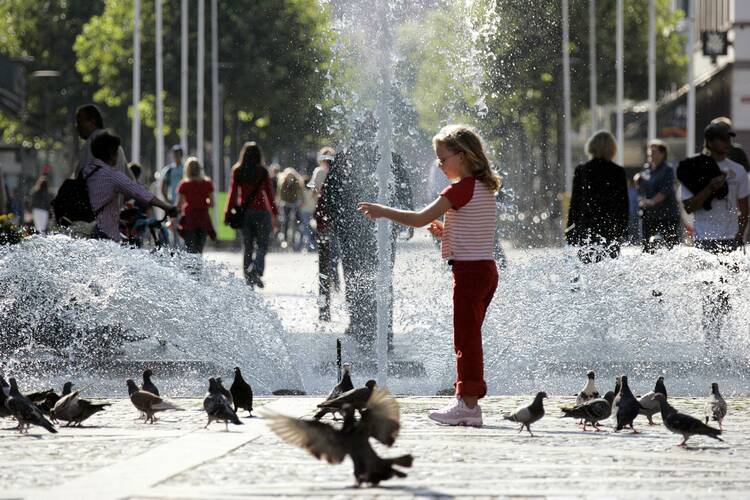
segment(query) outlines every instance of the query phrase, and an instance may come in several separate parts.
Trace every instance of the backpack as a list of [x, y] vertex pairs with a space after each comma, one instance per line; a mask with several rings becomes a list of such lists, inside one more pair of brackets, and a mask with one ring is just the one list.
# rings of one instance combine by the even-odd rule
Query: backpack
[[86, 222], [92, 222], [96, 217], [103, 207], [95, 211], [92, 208], [88, 192], [87, 179], [102, 167], [98, 165], [88, 175], [84, 176], [81, 170], [74, 179], [66, 179], [59, 188], [57, 194], [51, 203], [55, 218], [60, 225], [69, 226], [73, 222], [79, 221]]

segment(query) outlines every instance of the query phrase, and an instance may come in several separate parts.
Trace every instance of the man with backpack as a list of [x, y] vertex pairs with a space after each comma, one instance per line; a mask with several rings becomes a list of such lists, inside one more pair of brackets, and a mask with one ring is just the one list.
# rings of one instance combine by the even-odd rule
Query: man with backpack
[[93, 158], [83, 169], [83, 176], [86, 181], [86, 185], [91, 206], [94, 212], [96, 224], [93, 237], [120, 241], [119, 221], [121, 205], [118, 195], [123, 195], [128, 199], [132, 198], [140, 202], [161, 208], [169, 215], [173, 217], [177, 216], [177, 208], [163, 201], [156, 197], [142, 185], [131, 179], [117, 169], [119, 152], [121, 143], [120, 138], [105, 131], [97, 135], [90, 145]]

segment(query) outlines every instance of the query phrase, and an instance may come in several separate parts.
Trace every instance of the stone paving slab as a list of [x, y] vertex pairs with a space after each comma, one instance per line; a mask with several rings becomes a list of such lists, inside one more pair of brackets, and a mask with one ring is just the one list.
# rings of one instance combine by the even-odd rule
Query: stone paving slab
[[[91, 419], [91, 427], [80, 429], [61, 428], [57, 436], [34, 430], [26, 437], [13, 432], [11, 420], [0, 421], [0, 465], [4, 472], [0, 498], [65, 498], [198, 499], [279, 498], [287, 497], [342, 498], [488, 497], [492, 496], [623, 498], [747, 498], [750, 482], [750, 398], [730, 398], [723, 443], [699, 437], [689, 440], [690, 450], [675, 447], [681, 439], [661, 426], [636, 425], [643, 433], [583, 432], [571, 419], [558, 419], [558, 406], [572, 402], [570, 397], [554, 397], [546, 401], [547, 416], [533, 428], [536, 437], [518, 433], [515, 424], [502, 420], [501, 414], [531, 400], [527, 397], [490, 397], [483, 400], [485, 427], [481, 429], [436, 426], [427, 419], [426, 410], [444, 405], [449, 398], [411, 397], [399, 399], [404, 427], [394, 449], [377, 446], [378, 453], [389, 456], [412, 452], [416, 460], [406, 479], [389, 480], [377, 488], [353, 489], [351, 461], [332, 467], [285, 443], [268, 431], [261, 418], [245, 419], [246, 426], [232, 426], [227, 434], [219, 424], [204, 431], [205, 417], [196, 398], [176, 400], [186, 411], [166, 413], [156, 425], [141, 424], [128, 400], [116, 400], [110, 410]], [[268, 398], [257, 401], [289, 415], [310, 415], [318, 398]], [[704, 398], [671, 398], [673, 405], [696, 416], [701, 414]]]

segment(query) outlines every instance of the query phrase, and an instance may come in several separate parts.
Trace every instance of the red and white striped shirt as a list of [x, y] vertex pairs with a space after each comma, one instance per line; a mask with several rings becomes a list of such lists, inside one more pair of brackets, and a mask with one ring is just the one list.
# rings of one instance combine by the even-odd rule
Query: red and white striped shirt
[[443, 258], [459, 261], [470, 261], [493, 260], [494, 239], [496, 226], [496, 203], [495, 194], [483, 184], [477, 181], [475, 177], [466, 177], [446, 188], [439, 194], [448, 198], [452, 206], [445, 215], [444, 227], [442, 239], [441, 252]]

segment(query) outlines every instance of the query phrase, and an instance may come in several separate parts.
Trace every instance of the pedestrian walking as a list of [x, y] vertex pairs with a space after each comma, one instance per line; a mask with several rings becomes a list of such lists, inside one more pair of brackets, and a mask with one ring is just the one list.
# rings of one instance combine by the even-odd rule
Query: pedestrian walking
[[[496, 219], [496, 194], [501, 186], [501, 180], [492, 168], [481, 139], [474, 130], [464, 125], [452, 125], [443, 128], [433, 139], [433, 145], [441, 169], [449, 180], [454, 181], [431, 204], [419, 211], [401, 210], [373, 203], [360, 203], [357, 209], [371, 219], [384, 217], [406, 226], [417, 227], [429, 225], [429, 231], [441, 240], [441, 255], [452, 266], [453, 278], [454, 332], [453, 336], [457, 367], [455, 387], [456, 400], [447, 407], [430, 413], [429, 417], [441, 424], [482, 426], [482, 412], [477, 400], [485, 396], [487, 389], [483, 374], [482, 326], [487, 309], [494, 295], [498, 282], [497, 268], [493, 256]], [[445, 214], [444, 222], [437, 220]]]
[[263, 288], [264, 284], [262, 280], [265, 267], [265, 259], [272, 230], [278, 230], [278, 211], [273, 195], [273, 190], [269, 173], [265, 166], [262, 150], [256, 142], [246, 142], [241, 150], [239, 160], [233, 166], [231, 172], [230, 188], [224, 218], [226, 224], [241, 231], [244, 245], [243, 258], [243, 269], [247, 285]]
[[32, 217], [35, 229], [39, 233], [46, 233], [48, 228], [49, 223], [52, 197], [49, 191], [48, 181], [46, 176], [42, 175], [37, 180], [32, 190], [31, 199]]
[[164, 167], [161, 177], [161, 191], [163, 199], [171, 203], [177, 203], [177, 188], [184, 178], [183, 148], [180, 144], [172, 146], [171, 150], [173, 161]]
[[216, 234], [209, 212], [209, 208], [214, 206], [214, 186], [211, 180], [204, 175], [203, 168], [197, 158], [191, 156], [185, 160], [183, 178], [177, 187], [178, 205], [181, 213], [177, 226], [188, 253], [202, 254], [207, 238], [216, 239]]
[[662, 140], [652, 140], [648, 142], [647, 156], [648, 160], [642, 171], [634, 175], [634, 181], [637, 187], [642, 227], [642, 243], [644, 252], [651, 252], [659, 247], [672, 248], [680, 243], [681, 236], [680, 213], [675, 192], [675, 176], [673, 168], [668, 162], [668, 147]]
[[[93, 140], [101, 134], [105, 133], [104, 122], [102, 114], [98, 107], [93, 104], [87, 104], [78, 108], [76, 112], [76, 128], [79, 134], [79, 137], [85, 141], [79, 152], [79, 161], [72, 177], [77, 176], [83, 169], [89, 166], [94, 159], [91, 147]], [[115, 168], [129, 178], [133, 178], [123, 149], [120, 146], [117, 152], [117, 158]]]
[[[681, 198], [686, 212], [694, 215], [694, 243], [697, 248], [718, 255], [732, 252], [743, 246], [745, 232], [748, 225], [748, 197], [750, 193], [748, 174], [742, 166], [728, 157], [735, 134], [726, 123], [716, 122], [708, 125], [704, 131], [705, 149], [709, 154], [700, 154], [682, 161], [676, 172], [681, 184]], [[709, 348], [718, 346], [723, 323], [730, 311], [729, 296], [725, 290], [715, 290], [714, 283], [706, 283], [711, 290], [703, 299], [703, 330]]]
[[330, 321], [330, 310], [331, 290], [333, 283], [338, 281], [338, 261], [335, 257], [335, 236], [331, 227], [331, 222], [326, 214], [325, 182], [328, 176], [331, 164], [334, 160], [336, 152], [332, 147], [326, 146], [319, 151], [317, 157], [318, 165], [314, 170], [308, 187], [312, 189], [312, 195], [316, 203], [314, 215], [316, 226], [316, 243], [318, 254], [318, 277], [319, 285], [318, 304], [320, 321]]
[[585, 147], [591, 160], [576, 167], [574, 173], [566, 233], [567, 243], [579, 248], [578, 255], [583, 263], [600, 262], [605, 257], [617, 258], [620, 252], [620, 245], [627, 237], [629, 204], [626, 175], [624, 169], [613, 162], [617, 149], [615, 138], [608, 131], [599, 131], [592, 136]]
[[282, 244], [284, 248], [291, 248], [295, 251], [301, 250], [301, 234], [299, 234], [300, 214], [300, 208], [304, 200], [304, 183], [302, 178], [298, 172], [292, 167], [286, 167], [278, 177], [278, 183], [277, 192], [282, 210], [283, 216], [282, 234], [283, 238]]

